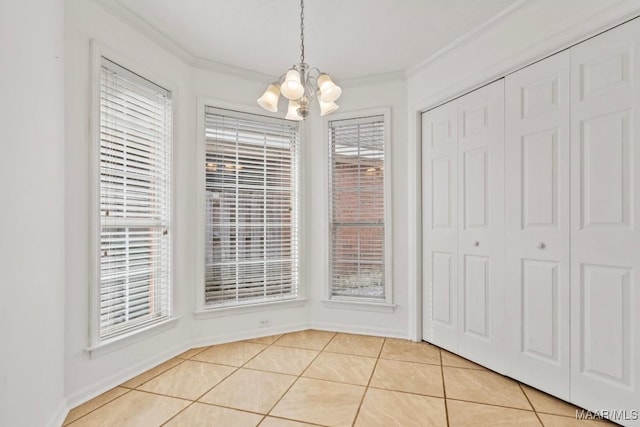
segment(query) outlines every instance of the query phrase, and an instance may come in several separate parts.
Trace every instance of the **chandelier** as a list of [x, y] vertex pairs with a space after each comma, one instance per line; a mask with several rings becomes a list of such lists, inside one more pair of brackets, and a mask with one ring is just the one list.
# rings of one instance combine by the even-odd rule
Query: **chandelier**
[[332, 80], [329, 74], [321, 72], [318, 68], [310, 68], [305, 61], [304, 36], [304, 0], [300, 1], [300, 30], [301, 50], [300, 63], [294, 65], [276, 81], [269, 85], [265, 92], [257, 101], [260, 106], [271, 112], [277, 112], [279, 99], [281, 94], [288, 99], [288, 110], [285, 118], [291, 120], [303, 120], [308, 116], [310, 103], [317, 97], [322, 117], [339, 109], [335, 101], [340, 97], [342, 90]]

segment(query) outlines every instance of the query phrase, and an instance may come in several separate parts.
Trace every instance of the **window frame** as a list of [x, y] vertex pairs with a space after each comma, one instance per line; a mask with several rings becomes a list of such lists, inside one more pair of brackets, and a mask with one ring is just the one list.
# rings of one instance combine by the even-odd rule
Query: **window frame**
[[[369, 109], [335, 113], [328, 117], [323, 118], [324, 176], [324, 188], [326, 212], [326, 228], [326, 270], [325, 289], [323, 303], [325, 307], [344, 309], [355, 308], [361, 310], [384, 312], [392, 312], [395, 308], [393, 301], [393, 286], [392, 223], [392, 184], [391, 121], [391, 107], [381, 107]], [[330, 128], [331, 122], [344, 120], [365, 118], [374, 116], [383, 116], [384, 124], [384, 210], [384, 262], [385, 298], [377, 301], [358, 296], [338, 296], [332, 295], [332, 280], [331, 276], [332, 266], [332, 243], [331, 239], [332, 221], [330, 184], [331, 154]]]
[[304, 202], [300, 196], [304, 191], [304, 175], [302, 171], [304, 167], [305, 137], [305, 126], [303, 121], [299, 123], [298, 146], [298, 165], [296, 179], [299, 193], [296, 206], [298, 214], [297, 223], [298, 246], [297, 250], [298, 266], [298, 293], [296, 297], [266, 301], [260, 300], [253, 302], [240, 304], [208, 305], [205, 300], [205, 275], [206, 231], [207, 222], [206, 213], [206, 152], [207, 146], [205, 116], [207, 107], [228, 110], [242, 114], [249, 114], [255, 116], [258, 121], [262, 116], [266, 121], [274, 119], [283, 120], [279, 117], [266, 115], [263, 109], [256, 107], [238, 104], [207, 97], [197, 97], [197, 106], [197, 189], [196, 230], [197, 228], [196, 280], [195, 317], [201, 319], [272, 310], [276, 308], [295, 307], [300, 307], [305, 305], [307, 301], [306, 288], [304, 284], [305, 270], [305, 257], [303, 249], [305, 244], [305, 225]]
[[[175, 313], [176, 243], [176, 219], [175, 198], [176, 176], [175, 148], [177, 133], [178, 90], [176, 86], [139, 63], [111, 49], [95, 40], [91, 40], [90, 46], [91, 68], [90, 85], [89, 150], [89, 181], [90, 185], [89, 204], [89, 234], [90, 238], [89, 257], [89, 294], [90, 298], [89, 321], [89, 346], [85, 349], [93, 358], [115, 349], [120, 348], [176, 325], [179, 318]], [[169, 146], [170, 165], [168, 173], [170, 178], [169, 189], [170, 194], [168, 227], [169, 233], [169, 240], [168, 315], [161, 318], [106, 339], [100, 339], [100, 288], [101, 284], [100, 269], [101, 244], [100, 183], [101, 178], [100, 167], [100, 126], [101, 121], [100, 100], [100, 93], [102, 58], [128, 70], [155, 85], [167, 90], [171, 95], [171, 140]]]

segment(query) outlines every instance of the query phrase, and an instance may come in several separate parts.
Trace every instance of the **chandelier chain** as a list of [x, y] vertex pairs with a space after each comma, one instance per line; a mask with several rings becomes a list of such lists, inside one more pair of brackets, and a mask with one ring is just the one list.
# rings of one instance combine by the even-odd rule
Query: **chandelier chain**
[[301, 0], [300, 4], [301, 8], [300, 17], [301, 26], [300, 24], [301, 29], [300, 38], [301, 42], [300, 49], [301, 47], [301, 52], [300, 59], [301, 63], [304, 63], [304, 55], [305, 57], [304, 48], [304, 0]]

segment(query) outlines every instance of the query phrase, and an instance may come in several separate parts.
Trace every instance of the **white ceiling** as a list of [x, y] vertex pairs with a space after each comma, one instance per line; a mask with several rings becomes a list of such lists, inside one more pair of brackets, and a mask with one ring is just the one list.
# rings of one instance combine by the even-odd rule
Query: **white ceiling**
[[[418, 64], [462, 37], [468, 37], [489, 22], [524, 2], [520, 0], [305, 0], [305, 58], [307, 63], [331, 74], [337, 81], [405, 71]], [[299, 60], [300, 11], [299, 0], [101, 0], [111, 4], [113, 10], [183, 56], [194, 60], [220, 64], [273, 76], [277, 76]]]

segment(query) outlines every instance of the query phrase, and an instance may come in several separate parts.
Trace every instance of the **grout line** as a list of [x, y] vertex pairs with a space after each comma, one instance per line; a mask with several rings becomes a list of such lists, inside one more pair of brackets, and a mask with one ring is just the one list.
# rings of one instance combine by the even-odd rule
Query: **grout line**
[[[288, 391], [302, 374], [298, 375], [292, 383], [273, 406], [264, 414], [252, 411], [216, 404], [200, 401], [201, 398], [215, 388], [240, 369], [252, 369], [243, 367], [267, 349], [275, 344], [277, 340], [270, 344], [255, 343], [266, 346], [240, 366], [234, 366], [199, 360], [195, 360], [193, 361], [234, 368], [234, 370], [190, 403], [190, 404], [174, 415], [164, 423], [161, 425], [165, 425], [170, 421], [196, 403], [204, 404], [252, 414], [262, 416], [262, 418], [258, 424], [261, 424], [266, 418], [271, 411]], [[294, 375], [279, 373], [277, 372], [254, 369], [253, 370], [257, 371], [283, 375], [293, 376]], [[321, 349], [308, 366], [312, 364], [322, 351]], [[333, 338], [332, 337], [323, 348], [325, 348]], [[285, 336], [287, 334], [283, 334], [278, 340]], [[194, 357], [202, 352], [199, 352], [191, 357]], [[163, 396], [174, 397], [172, 396], [164, 395], [158, 394]], [[207, 348], [215, 347], [213, 345]], [[298, 347], [290, 347], [293, 348], [300, 348]]]
[[195, 401], [191, 401], [191, 403], [181, 410], [179, 411], [168, 419], [163, 423], [162, 422], [161, 427], [164, 426], [171, 421], [181, 414], [194, 405]]
[[[268, 416], [269, 417], [282, 420], [291, 421], [297, 423], [302, 423], [307, 424], [313, 426], [323, 427], [327, 427], [326, 425], [318, 424], [312, 422], [304, 421], [304, 422], [290, 418], [288, 418], [280, 416], [269, 415], [265, 415], [265, 420]], [[264, 420], [260, 422], [262, 423]]]
[[[77, 422], [79, 420], [83, 418], [101, 408], [106, 405], [131, 392], [133, 389], [128, 388], [124, 388], [127, 390], [124, 393], [108, 401], [77, 418], [67, 424], [63, 422], [63, 427], [65, 427]], [[100, 395], [95, 398], [84, 403], [87, 403], [95, 399], [100, 396]], [[78, 405], [77, 407], [72, 409], [72, 410], [77, 408], [83, 405]], [[119, 387], [121, 386], [117, 386], [113, 389]], [[106, 393], [109, 391], [105, 392]], [[71, 412], [70, 410], [69, 413]]]
[[[184, 363], [187, 359], [177, 359], [180, 361], [173, 366], [161, 371], [155, 375], [134, 387], [130, 387], [122, 385], [119, 386], [121, 387], [127, 388], [131, 390], [136, 390], [143, 385], [165, 373], [174, 368]], [[171, 358], [166, 361], [161, 363], [146, 371], [124, 382], [124, 384], [146, 373], [167, 362], [177, 358]]]
[[442, 349], [439, 349], [440, 362], [441, 377], [443, 389], [443, 396], [444, 400], [445, 414], [447, 426], [450, 426], [449, 414], [448, 409], [447, 398], [446, 389], [446, 385], [444, 375], [444, 366], [442, 363], [443, 358], [442, 357]]
[[[327, 342], [323, 347], [315, 356], [307, 366], [296, 378], [292, 383], [277, 400], [267, 412], [266, 416], [270, 415], [273, 410], [283, 398], [291, 389], [298, 381], [306, 371], [315, 361], [323, 351], [335, 337], [338, 334], [334, 333], [334, 335]], [[281, 338], [282, 338], [288, 334], [284, 334]], [[299, 419], [295, 421], [301, 422]]]
[[183, 354], [187, 352], [195, 349], [199, 349], [199, 351], [198, 351], [188, 358], [180, 357], [180, 355], [174, 357], [176, 358], [186, 360], [190, 360], [194, 357], [198, 355], [212, 347], [213, 347], [211, 344], [210, 346], [198, 347], [189, 349], [182, 353], [180, 354]]
[[175, 399], [192, 402], [194, 400], [187, 398], [174, 396], [150, 391], [142, 390], [132, 390], [137, 392], [149, 394], [162, 397], [166, 397], [170, 398]]
[[536, 416], [536, 417], [540, 423], [541, 426], [544, 426], [542, 420], [538, 414], [536, 409], [534, 405], [532, 403], [529, 397], [525, 391], [521, 383], [519, 382], [518, 381], [518, 385], [522, 393], [523, 393], [529, 404], [533, 410]]
[[233, 407], [216, 403], [211, 403], [203, 401], [194, 401], [194, 403], [198, 403], [204, 405], [212, 406], [217, 407], [243, 412], [255, 415], [263, 416], [264, 418], [265, 414], [263, 413], [245, 409], [241, 409], [236, 407]]
[[355, 415], [352, 424], [354, 426], [359, 415], [362, 405], [367, 394], [370, 388], [370, 384], [377, 368], [378, 363], [380, 359], [381, 354], [386, 343], [386, 338], [383, 338], [383, 341], [378, 352], [375, 363], [370, 375], [364, 392], [361, 398]]
[[449, 397], [448, 400], [458, 401], [468, 403], [473, 403], [473, 404], [489, 406], [507, 409], [511, 409], [529, 412], [536, 412], [532, 409], [528, 409], [510, 406], [507, 406], [498, 404], [482, 402], [475, 401], [457, 398], [453, 398]]

